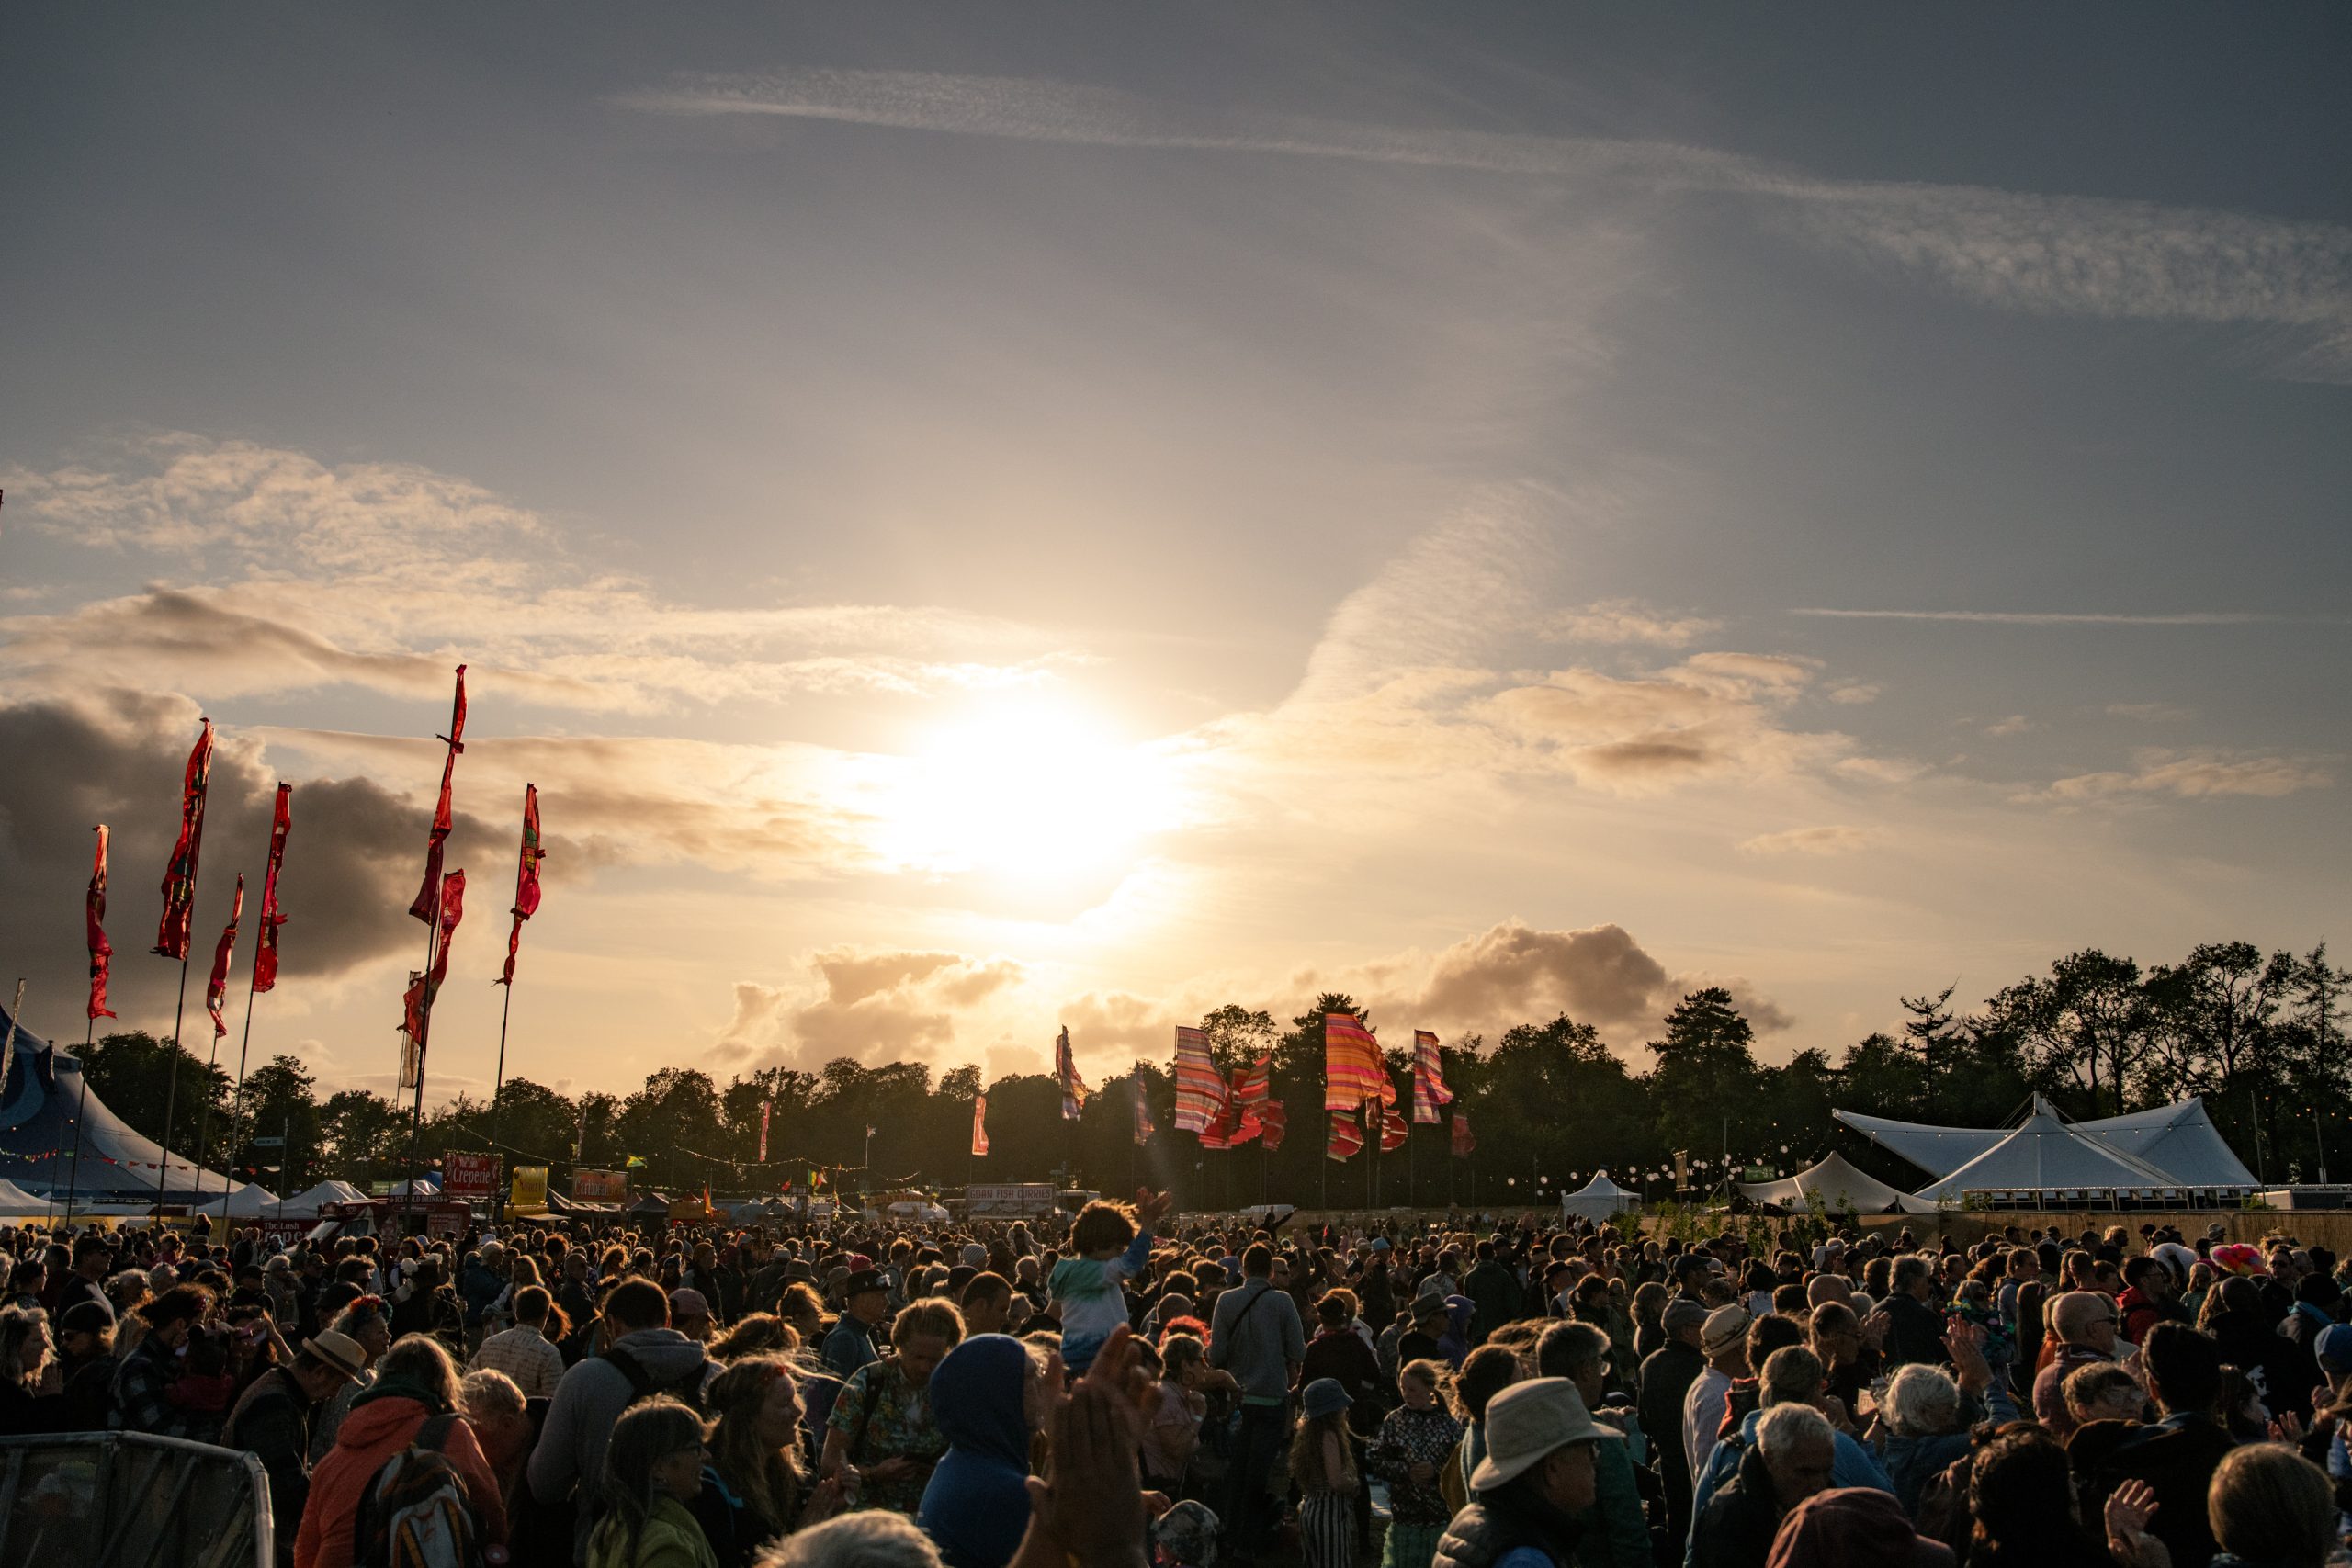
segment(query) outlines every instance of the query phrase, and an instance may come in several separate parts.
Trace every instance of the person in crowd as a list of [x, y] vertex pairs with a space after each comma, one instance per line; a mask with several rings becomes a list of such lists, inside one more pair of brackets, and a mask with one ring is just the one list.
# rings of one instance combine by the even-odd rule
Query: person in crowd
[[614, 1425], [605, 1450], [597, 1523], [589, 1536], [586, 1568], [718, 1568], [709, 1544], [688, 1506], [702, 1490], [705, 1452], [703, 1421], [690, 1406], [665, 1395], [656, 1395], [625, 1411]]
[[329, 1320], [329, 1327], [359, 1346], [363, 1356], [362, 1375], [339, 1387], [326, 1404], [314, 1413], [311, 1424], [311, 1461], [314, 1466], [333, 1448], [342, 1423], [357, 1396], [372, 1385], [375, 1367], [392, 1343], [388, 1305], [379, 1296], [361, 1295], [352, 1299]]
[[1767, 1560], [1767, 1568], [1952, 1568], [1957, 1557], [1950, 1545], [1920, 1536], [1898, 1502], [1886, 1494], [1869, 1488], [1831, 1488], [1804, 1500], [1783, 1518]]
[[2099, 1561], [2098, 1542], [2082, 1522], [2065, 1449], [2045, 1430], [2030, 1423], [2020, 1423], [1997, 1430], [1976, 1454], [1968, 1478], [1967, 1510], [1970, 1522], [1966, 1560], [1972, 1568], [2075, 1568]]
[[1657, 1467], [1666, 1504], [1668, 1539], [1679, 1542], [1688, 1538], [1695, 1481], [1683, 1435], [1683, 1408], [1689, 1391], [1708, 1368], [1701, 1339], [1709, 1311], [1695, 1300], [1679, 1296], [1670, 1299], [1660, 1314], [1665, 1343], [1644, 1359], [1638, 1371], [1640, 1427], [1657, 1450]]
[[2191, 1317], [2179, 1303], [2179, 1283], [2164, 1259], [2149, 1254], [2128, 1258], [2121, 1271], [2127, 1287], [2118, 1301], [2120, 1337], [2133, 1345], [2143, 1344], [2149, 1330], [2161, 1321], [2191, 1322]]
[[1692, 1483], [1706, 1472], [1708, 1461], [1724, 1424], [1733, 1382], [1750, 1374], [1747, 1336], [1752, 1321], [1745, 1307], [1727, 1303], [1710, 1312], [1700, 1332], [1700, 1347], [1706, 1358], [1706, 1367], [1688, 1387], [1678, 1425]]
[[679, 1397], [691, 1406], [698, 1405], [711, 1367], [702, 1348], [668, 1325], [669, 1299], [657, 1283], [639, 1278], [628, 1278], [614, 1287], [605, 1298], [600, 1316], [604, 1349], [570, 1368], [559, 1383], [526, 1471], [529, 1487], [539, 1504], [553, 1506], [577, 1495], [575, 1559], [584, 1562], [588, 1539], [601, 1506], [602, 1490], [593, 1480], [604, 1474], [604, 1448], [622, 1411], [658, 1393]]
[[179, 1354], [214, 1305], [211, 1292], [203, 1286], [174, 1286], [136, 1308], [143, 1331], [133, 1348], [122, 1358], [115, 1374], [111, 1425], [127, 1431], [209, 1441], [219, 1430], [219, 1421], [169, 1398], [172, 1385], [184, 1374]]
[[1239, 1388], [1230, 1373], [1207, 1367], [1204, 1342], [1194, 1335], [1170, 1331], [1158, 1348], [1157, 1381], [1148, 1406], [1142, 1458], [1147, 1486], [1174, 1498], [1188, 1495], [1193, 1459], [1198, 1449], [1212, 1388], [1231, 1395]]
[[108, 1424], [112, 1397], [112, 1382], [119, 1363], [113, 1348], [119, 1329], [109, 1304], [83, 1299], [65, 1308], [57, 1323], [61, 1394], [60, 1431], [103, 1430]]
[[718, 1374], [708, 1385], [707, 1403], [716, 1418], [708, 1438], [709, 1455], [692, 1509], [719, 1568], [746, 1568], [767, 1544], [797, 1528], [817, 1522], [839, 1510], [842, 1495], [837, 1480], [809, 1488], [797, 1455], [802, 1412], [791, 1361], [779, 1355], [760, 1355], [741, 1359]]
[[356, 1381], [365, 1371], [364, 1355], [357, 1344], [343, 1335], [325, 1331], [303, 1343], [289, 1365], [273, 1367], [249, 1383], [231, 1411], [222, 1434], [222, 1445], [254, 1453], [267, 1473], [278, 1561], [289, 1564], [308, 1495], [311, 1468], [310, 1448], [311, 1414], [342, 1387]]
[[[508, 1513], [511, 1532], [520, 1542], [527, 1517], [536, 1529], [540, 1523], [523, 1474], [537, 1432], [526, 1399], [511, 1377], [491, 1368], [466, 1372], [459, 1382], [458, 1406], [498, 1483], [501, 1498]], [[570, 1561], [567, 1540], [562, 1560]]]
[[1301, 1319], [1288, 1295], [1272, 1286], [1273, 1251], [1265, 1242], [1252, 1242], [1241, 1254], [1243, 1283], [1219, 1296], [1213, 1312], [1209, 1365], [1231, 1372], [1241, 1387], [1239, 1420], [1229, 1461], [1227, 1493], [1218, 1513], [1237, 1548], [1252, 1551], [1264, 1537], [1267, 1478], [1278, 1471], [1285, 1433], [1288, 1397], [1302, 1367], [1306, 1346]]
[[2050, 1327], [2060, 1342], [2056, 1352], [2035, 1376], [2032, 1397], [2033, 1416], [2062, 1442], [2073, 1433], [2073, 1424], [2064, 1402], [2063, 1386], [2066, 1376], [2081, 1366], [2115, 1359], [2120, 1321], [2114, 1299], [2093, 1291], [2078, 1291], [2060, 1295], [2049, 1303]]
[[1595, 1445], [1623, 1439], [1593, 1421], [1570, 1382], [1559, 1378], [1534, 1378], [1497, 1393], [1486, 1409], [1487, 1453], [1470, 1478], [1476, 1498], [1451, 1520], [1436, 1547], [1435, 1568], [1570, 1568], [1582, 1533], [1577, 1519], [1596, 1501]]
[[1913, 1362], [1934, 1364], [1942, 1359], [1943, 1319], [1930, 1303], [1937, 1287], [1934, 1259], [1914, 1253], [1894, 1259], [1890, 1274], [1889, 1293], [1879, 1308], [1887, 1324], [1883, 1351], [1885, 1367], [1889, 1371]]
[[2222, 1366], [2215, 1341], [2185, 1323], [2165, 1320], [2151, 1327], [2143, 1353], [2147, 1393], [2162, 1417], [2124, 1436], [2098, 1464], [2085, 1503], [2094, 1506], [2124, 1480], [2138, 1480], [2149, 1485], [2158, 1505], [2153, 1533], [2166, 1547], [2176, 1568], [2206, 1568], [2217, 1550], [2202, 1502], [2222, 1459], [2236, 1445], [2216, 1414], [2222, 1393]]
[[1835, 1432], [1825, 1416], [1810, 1404], [1793, 1402], [1776, 1405], [1759, 1417], [1753, 1444], [1746, 1447], [1734, 1476], [1710, 1497], [1694, 1520], [1688, 1560], [1692, 1568], [1763, 1568], [1783, 1519], [1801, 1501], [1830, 1487], [1836, 1455]]
[[[1601, 1444], [1596, 1451], [1595, 1504], [1579, 1520], [1581, 1541], [1579, 1559], [1590, 1568], [1635, 1568], [1651, 1558], [1651, 1544], [1636, 1475], [1633, 1442]], [[1538, 1376], [1563, 1378], [1576, 1387], [1581, 1404], [1599, 1418], [1606, 1401], [1606, 1383], [1612, 1348], [1604, 1331], [1589, 1322], [1555, 1323], [1539, 1339], [1535, 1362]], [[1631, 1413], [1619, 1413], [1619, 1423], [1624, 1423]]]
[[0, 1437], [62, 1431], [65, 1413], [62, 1369], [53, 1369], [48, 1314], [40, 1306], [0, 1308]]
[[1133, 1206], [1097, 1199], [1085, 1206], [1070, 1231], [1074, 1256], [1058, 1260], [1048, 1280], [1050, 1299], [1058, 1309], [1064, 1362], [1072, 1374], [1082, 1375], [1109, 1335], [1130, 1321], [1125, 1282], [1142, 1274], [1149, 1258], [1153, 1231], [1172, 1206], [1170, 1197], [1146, 1190]]
[[1302, 1496], [1297, 1525], [1306, 1568], [1351, 1568], [1354, 1558], [1354, 1498], [1361, 1483], [1346, 1416], [1352, 1399], [1337, 1381], [1326, 1378], [1308, 1382], [1301, 1393], [1302, 1419], [1291, 1444], [1287, 1473]]
[[683, 1285], [670, 1292], [671, 1325], [686, 1337], [706, 1348], [717, 1337], [716, 1319], [709, 1297], [702, 1290]]
[[104, 1235], [92, 1231], [75, 1238], [71, 1248], [71, 1270], [60, 1285], [54, 1309], [59, 1322], [77, 1305], [88, 1303], [105, 1311], [110, 1323], [116, 1317], [114, 1309], [105, 1292], [104, 1281], [115, 1254]]
[[1005, 1568], [1027, 1529], [1029, 1504], [1026, 1489], [1033, 1430], [1045, 1407], [1046, 1386], [1060, 1382], [1058, 1362], [1008, 1336], [992, 1334], [966, 1338], [948, 1352], [930, 1379], [929, 1396], [933, 1414], [946, 1448], [924, 1487], [916, 1521], [937, 1546], [948, 1568]]
[[1454, 1510], [1447, 1505], [1438, 1480], [1448, 1455], [1462, 1437], [1463, 1423], [1445, 1409], [1441, 1392], [1446, 1370], [1434, 1360], [1408, 1362], [1398, 1375], [1399, 1406], [1386, 1414], [1367, 1455], [1367, 1467], [1388, 1485], [1391, 1518], [1385, 1543], [1381, 1568], [1428, 1568]]
[[535, 1284], [515, 1292], [511, 1304], [514, 1325], [486, 1336], [468, 1363], [469, 1370], [494, 1370], [508, 1375], [527, 1398], [551, 1398], [565, 1371], [562, 1357], [555, 1342], [564, 1337], [570, 1327], [548, 1291]]
[[962, 1323], [954, 1306], [941, 1299], [916, 1302], [896, 1314], [891, 1330], [892, 1355], [861, 1368], [846, 1380], [831, 1407], [820, 1472], [837, 1481], [859, 1507], [885, 1507], [914, 1517], [932, 1472], [946, 1447], [929, 1404], [928, 1385], [934, 1370], [962, 1337]]
[[396, 1341], [379, 1362], [374, 1384], [356, 1401], [329, 1454], [314, 1467], [294, 1547], [294, 1568], [351, 1568], [361, 1499], [375, 1485], [388, 1461], [415, 1444], [443, 1454], [461, 1483], [481, 1543], [503, 1548], [507, 1539], [506, 1517], [497, 1481], [469, 1426], [458, 1412], [458, 1382], [457, 1364], [436, 1338], [419, 1333]]
[[1327, 1378], [1339, 1383], [1351, 1395], [1351, 1424], [1361, 1437], [1376, 1422], [1380, 1393], [1380, 1376], [1376, 1352], [1356, 1325], [1357, 1299], [1353, 1292], [1342, 1287], [1329, 1290], [1315, 1305], [1317, 1331], [1306, 1346], [1298, 1380], [1302, 1384]]
[[[2284, 1446], [2254, 1443], [2231, 1451], [2217, 1467], [2205, 1500], [2204, 1518], [2222, 1552], [2212, 1561], [2236, 1568], [2317, 1568], [2340, 1557], [2336, 1504], [2328, 1475]], [[2166, 1568], [2173, 1560], [2160, 1534], [2151, 1529], [2150, 1515], [2162, 1516], [2155, 1491], [2143, 1483], [2129, 1483], [2109, 1498], [2105, 1514], [2110, 1553], [2125, 1568]]]
[[825, 1369], [844, 1381], [862, 1368], [882, 1359], [875, 1331], [890, 1314], [888, 1280], [877, 1270], [868, 1269], [853, 1271], [843, 1280], [842, 1291], [842, 1310], [831, 1331], [823, 1338], [820, 1355]]

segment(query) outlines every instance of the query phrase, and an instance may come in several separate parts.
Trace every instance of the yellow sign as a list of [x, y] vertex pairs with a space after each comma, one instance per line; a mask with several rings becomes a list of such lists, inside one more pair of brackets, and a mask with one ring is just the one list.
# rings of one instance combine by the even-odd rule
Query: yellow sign
[[548, 1168], [542, 1166], [518, 1166], [514, 1169], [510, 1205], [516, 1210], [541, 1210], [545, 1208], [548, 1190]]

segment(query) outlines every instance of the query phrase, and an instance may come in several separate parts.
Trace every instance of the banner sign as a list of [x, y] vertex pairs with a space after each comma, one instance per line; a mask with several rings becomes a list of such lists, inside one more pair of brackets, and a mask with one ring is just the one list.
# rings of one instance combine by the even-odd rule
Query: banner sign
[[574, 1201], [597, 1202], [625, 1200], [628, 1195], [628, 1179], [625, 1172], [601, 1169], [574, 1168], [571, 1195]]
[[548, 1168], [544, 1166], [518, 1166], [514, 1169], [509, 1205], [519, 1210], [545, 1209], [548, 1189]]
[[471, 1151], [447, 1151], [443, 1157], [443, 1192], [446, 1197], [461, 1200], [490, 1199], [495, 1195], [499, 1185], [501, 1159], [495, 1153]]

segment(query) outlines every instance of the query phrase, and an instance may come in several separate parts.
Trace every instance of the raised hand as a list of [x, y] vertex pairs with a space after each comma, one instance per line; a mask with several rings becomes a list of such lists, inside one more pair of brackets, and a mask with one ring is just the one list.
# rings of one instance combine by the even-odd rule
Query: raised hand
[[2143, 1480], [2126, 1481], [2109, 1496], [2105, 1507], [2105, 1523], [2110, 1554], [2130, 1568], [2171, 1568], [2170, 1553], [2165, 1544], [2147, 1533], [2148, 1522], [2158, 1506], [2153, 1489]]
[[1033, 1517], [1014, 1568], [1060, 1568], [1067, 1562], [1138, 1568], [1147, 1562], [1143, 1546], [1146, 1517], [1138, 1459], [1143, 1427], [1141, 1413], [1128, 1391], [1137, 1365], [1134, 1338], [1124, 1325], [1108, 1338], [1087, 1374], [1054, 1403], [1046, 1416], [1052, 1480], [1028, 1479]]

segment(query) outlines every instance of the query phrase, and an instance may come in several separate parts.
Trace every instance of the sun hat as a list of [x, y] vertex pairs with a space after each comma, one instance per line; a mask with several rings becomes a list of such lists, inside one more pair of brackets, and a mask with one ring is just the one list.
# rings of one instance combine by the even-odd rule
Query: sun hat
[[333, 1370], [348, 1381], [355, 1382], [366, 1372], [366, 1357], [363, 1348], [351, 1337], [334, 1330], [322, 1330], [320, 1334], [302, 1342], [300, 1349]]
[[1709, 1356], [1723, 1354], [1743, 1339], [1752, 1320], [1751, 1315], [1744, 1306], [1733, 1303], [1716, 1309], [1706, 1317], [1701, 1335], [1702, 1348]]
[[1484, 1426], [1487, 1454], [1470, 1477], [1471, 1490], [1484, 1492], [1501, 1487], [1562, 1447], [1606, 1438], [1622, 1438], [1623, 1434], [1594, 1423], [1572, 1382], [1564, 1378], [1542, 1377], [1516, 1383], [1496, 1395], [1487, 1406]]
[[1305, 1415], [1310, 1419], [1339, 1413], [1350, 1407], [1354, 1403], [1342, 1385], [1336, 1379], [1321, 1378], [1308, 1382], [1302, 1395], [1302, 1405]]

